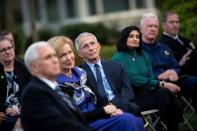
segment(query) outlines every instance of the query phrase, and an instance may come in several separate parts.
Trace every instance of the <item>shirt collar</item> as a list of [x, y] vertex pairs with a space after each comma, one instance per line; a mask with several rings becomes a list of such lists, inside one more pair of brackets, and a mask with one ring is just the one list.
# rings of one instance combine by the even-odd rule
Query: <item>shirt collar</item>
[[87, 60], [86, 62], [90, 68], [94, 68], [94, 65], [97, 64], [100, 66], [98, 67], [102, 67], [101, 60], [99, 59], [96, 63], [92, 64], [94, 63], [89, 63]]
[[163, 32], [163, 34], [172, 38], [175, 40], [178, 39], [178, 35], [175, 35], [175, 36], [168, 34], [170, 33]]
[[40, 79], [48, 85], [49, 85], [54, 91], [57, 85], [58, 85], [57, 82], [53, 82], [43, 77], [39, 77], [39, 79]]

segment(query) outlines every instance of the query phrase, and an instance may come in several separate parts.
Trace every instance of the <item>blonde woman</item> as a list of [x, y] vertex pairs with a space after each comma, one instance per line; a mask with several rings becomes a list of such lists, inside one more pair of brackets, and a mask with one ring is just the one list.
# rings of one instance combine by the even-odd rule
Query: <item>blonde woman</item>
[[75, 56], [73, 50], [73, 43], [69, 38], [61, 36], [57, 36], [50, 39], [49, 39], [48, 43], [56, 50], [59, 60], [61, 68], [61, 73], [57, 76], [56, 80], [59, 84], [64, 92], [69, 94], [77, 105], [81, 111], [84, 115], [90, 126], [91, 127], [97, 130], [118, 131], [118, 130], [127, 131], [133, 130], [138, 131], [143, 131], [144, 129], [143, 125], [143, 121], [139, 118], [132, 115], [128, 113], [124, 113], [114, 105], [109, 103], [105, 103], [101, 101], [100, 100], [100, 99], [95, 97], [95, 95], [87, 85], [86, 87], [86, 81], [87, 79], [86, 72], [80, 68], [75, 66]]

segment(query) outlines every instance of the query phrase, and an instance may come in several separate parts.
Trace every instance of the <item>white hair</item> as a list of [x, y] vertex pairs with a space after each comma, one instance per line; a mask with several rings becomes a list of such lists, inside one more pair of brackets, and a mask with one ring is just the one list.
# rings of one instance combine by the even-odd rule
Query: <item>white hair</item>
[[30, 66], [33, 61], [37, 60], [39, 56], [38, 51], [37, 49], [41, 47], [48, 46], [50, 45], [46, 44], [48, 43], [44, 41], [40, 41], [38, 42], [32, 43], [27, 49], [24, 56], [24, 61], [26, 66], [31, 73], [31, 71]]
[[143, 26], [145, 19], [150, 18], [154, 18], [158, 20], [158, 18], [155, 14], [151, 13], [147, 13], [143, 14], [143, 15], [140, 21], [140, 26]]
[[82, 32], [84, 33], [79, 34], [76, 39], [75, 42], [75, 46], [77, 50], [78, 51], [80, 47], [80, 41], [81, 37], [87, 36], [91, 36], [92, 38], [96, 40], [97, 43], [97, 39], [96, 36], [91, 33], [87, 32]]

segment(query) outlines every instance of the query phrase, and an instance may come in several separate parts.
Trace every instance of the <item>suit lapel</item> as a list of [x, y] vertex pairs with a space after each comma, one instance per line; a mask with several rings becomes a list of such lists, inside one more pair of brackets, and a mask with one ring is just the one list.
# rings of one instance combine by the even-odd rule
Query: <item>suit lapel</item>
[[96, 80], [92, 71], [88, 65], [87, 63], [83, 63], [85, 64], [81, 65], [81, 69], [82, 68], [86, 71], [87, 75], [87, 80], [88, 78], [87, 84], [95, 94], [97, 97], [99, 104], [101, 101], [102, 104], [107, 102], [107, 100], [102, 98], [99, 93], [97, 84]]
[[163, 34], [164, 38], [165, 39], [171, 43], [167, 45], [169, 45], [169, 46], [174, 48], [176, 51], [178, 53], [184, 51], [182, 50], [183, 46], [184, 45], [182, 45], [172, 38], [168, 36], [164, 35]]
[[[79, 115], [80, 113], [78, 112], [80, 112], [77, 106], [75, 105], [74, 105], [76, 109], [77, 110], [74, 110], [70, 107], [69, 107], [68, 103], [65, 102], [57, 92], [53, 90], [50, 86], [41, 80], [35, 77], [35, 80], [34, 78], [35, 83], [40, 83], [42, 89], [43, 87], [44, 89], [45, 90], [51, 94], [54, 98], [54, 100], [58, 103], [60, 103], [57, 105], [62, 106], [66, 108], [62, 108], [61, 106], [61, 110], [62, 109], [68, 108], [74, 112], [74, 113]], [[73, 103], [70, 97], [69, 99], [73, 104], [74, 102]]]
[[92, 85], [91, 89], [92, 89], [94, 93], [94, 91], [98, 92], [97, 87], [97, 83], [94, 75], [92, 71], [86, 62], [85, 64], [84, 62], [83, 69], [84, 67], [84, 71], [85, 69], [87, 74], [88, 78], [87, 76], [89, 84], [90, 85]]

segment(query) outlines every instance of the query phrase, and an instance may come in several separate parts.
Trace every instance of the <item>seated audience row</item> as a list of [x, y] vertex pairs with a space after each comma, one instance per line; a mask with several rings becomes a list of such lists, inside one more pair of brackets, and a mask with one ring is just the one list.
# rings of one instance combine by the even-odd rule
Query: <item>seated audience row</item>
[[[188, 67], [194, 66], [192, 62], [195, 49], [192, 43], [188, 44], [186, 40], [178, 35], [178, 29], [179, 25], [172, 25], [173, 21], [175, 23], [179, 22], [178, 15], [174, 12], [167, 12], [163, 24], [164, 32], [160, 40], [161, 43], [157, 41], [159, 23], [157, 17], [153, 14], [144, 14], [140, 22], [140, 29], [136, 26], [128, 26], [122, 30], [117, 46], [117, 53], [113, 56], [112, 61], [107, 61], [101, 60], [100, 55], [101, 45], [94, 34], [86, 32], [79, 34], [75, 41], [78, 56], [84, 58], [85, 62], [79, 67], [75, 66], [74, 46], [72, 40], [64, 36], [57, 36], [53, 37], [46, 42], [42, 41], [34, 43], [26, 50], [24, 57], [26, 68], [22, 62], [15, 57], [15, 45], [13, 35], [9, 32], [4, 32], [0, 33], [0, 70], [1, 76], [0, 83], [2, 88], [0, 88], [0, 130], [6, 130], [10, 131], [19, 126], [21, 117], [22, 127], [25, 131], [44, 130], [78, 130], [82, 131], [97, 130], [117, 131], [124, 130], [144, 131], [144, 120], [141, 111], [143, 111], [157, 108], [162, 121], [167, 125], [168, 131], [178, 131], [179, 123], [183, 121], [182, 117], [183, 111], [178, 99], [180, 95], [192, 97], [192, 104], [197, 112], [197, 76], [189, 76]], [[179, 37], [178, 42], [182, 41], [178, 47], [182, 48], [182, 54], [179, 54], [174, 45], [172, 46], [173, 42], [169, 43], [165, 39], [170, 39], [174, 36]]]

